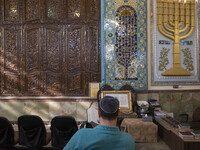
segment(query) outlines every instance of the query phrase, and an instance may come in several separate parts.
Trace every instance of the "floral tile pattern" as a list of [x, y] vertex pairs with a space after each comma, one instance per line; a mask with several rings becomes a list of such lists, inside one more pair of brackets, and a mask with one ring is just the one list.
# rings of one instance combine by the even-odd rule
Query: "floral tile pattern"
[[145, 90], [148, 88], [147, 75], [147, 13], [147, 0], [105, 0], [101, 6], [101, 13], [102, 17], [101, 26], [101, 36], [102, 41], [101, 46], [102, 68], [101, 72], [102, 76], [101, 80], [103, 85], [107, 84], [117, 90], [121, 87], [126, 84], [131, 85], [134, 89], [139, 90]]

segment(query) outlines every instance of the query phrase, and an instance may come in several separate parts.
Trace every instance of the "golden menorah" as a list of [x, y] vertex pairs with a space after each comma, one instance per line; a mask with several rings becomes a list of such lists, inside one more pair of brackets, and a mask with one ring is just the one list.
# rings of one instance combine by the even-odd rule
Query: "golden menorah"
[[189, 76], [193, 74], [181, 67], [180, 48], [180, 40], [184, 39], [188, 37], [193, 33], [195, 26], [195, 20], [194, 22], [195, 16], [195, 0], [157, 0], [157, 17], [158, 23], [157, 23], [160, 33], [169, 38], [173, 40], [174, 43], [173, 48], [173, 67], [165, 71], [162, 75], [167, 76]]

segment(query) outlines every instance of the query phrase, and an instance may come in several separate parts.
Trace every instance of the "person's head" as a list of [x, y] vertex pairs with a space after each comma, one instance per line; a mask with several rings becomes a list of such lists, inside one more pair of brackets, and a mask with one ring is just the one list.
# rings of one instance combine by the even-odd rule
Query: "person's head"
[[99, 109], [101, 117], [106, 120], [113, 120], [117, 119], [117, 117], [119, 113], [119, 102], [117, 98], [110, 96], [106, 96], [100, 100], [99, 105]]

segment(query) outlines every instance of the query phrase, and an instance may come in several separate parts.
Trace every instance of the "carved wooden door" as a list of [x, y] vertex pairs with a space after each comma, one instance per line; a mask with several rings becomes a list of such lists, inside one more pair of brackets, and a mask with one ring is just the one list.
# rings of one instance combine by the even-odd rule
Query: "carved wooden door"
[[21, 57], [21, 45], [20, 47], [21, 39], [21, 32], [20, 27], [16, 26], [17, 27], [10, 26], [6, 26], [8, 27], [2, 28], [1, 37], [1, 91], [3, 94], [10, 95], [20, 95], [21, 93], [21, 89], [20, 84], [22, 76], [21, 75], [22, 70], [20, 67]]
[[79, 95], [84, 95], [85, 93], [86, 86], [85, 75], [85, 60], [86, 62], [85, 55], [85, 51], [84, 30], [84, 26], [79, 25], [73, 26], [69, 25], [65, 27], [66, 35], [66, 40], [65, 44], [66, 54], [66, 61], [65, 65], [66, 69], [66, 90], [65, 92], [69, 94], [67, 95], [74, 95], [79, 93]]
[[65, 62], [64, 58], [65, 54], [64, 54], [62, 46], [63, 42], [62, 40], [63, 38], [63, 30], [62, 26], [56, 25], [49, 25], [45, 27], [44, 34], [45, 32], [44, 39], [45, 40], [44, 42], [45, 46], [44, 49], [43, 61], [43, 65], [44, 89], [45, 95], [64, 95], [65, 84], [64, 81], [64, 66]]
[[100, 0], [46, 0], [42, 1], [38, 0], [0, 0], [0, 27], [0, 35], [1, 83], [1, 95], [6, 96], [10, 95], [15, 96], [69, 96], [87, 96], [89, 82], [100, 82], [100, 56], [99, 39], [100, 19], [99, 15], [100, 11]]

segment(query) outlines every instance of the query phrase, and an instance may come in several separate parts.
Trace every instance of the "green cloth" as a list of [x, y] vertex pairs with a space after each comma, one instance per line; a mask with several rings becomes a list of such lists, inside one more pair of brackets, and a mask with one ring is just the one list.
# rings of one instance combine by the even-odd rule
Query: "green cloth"
[[135, 142], [133, 138], [130, 134], [123, 132], [120, 131], [118, 127], [113, 127], [107, 126], [99, 125], [94, 128], [84, 128], [79, 130], [70, 140], [64, 148], [63, 150], [134, 150], [135, 148]]

